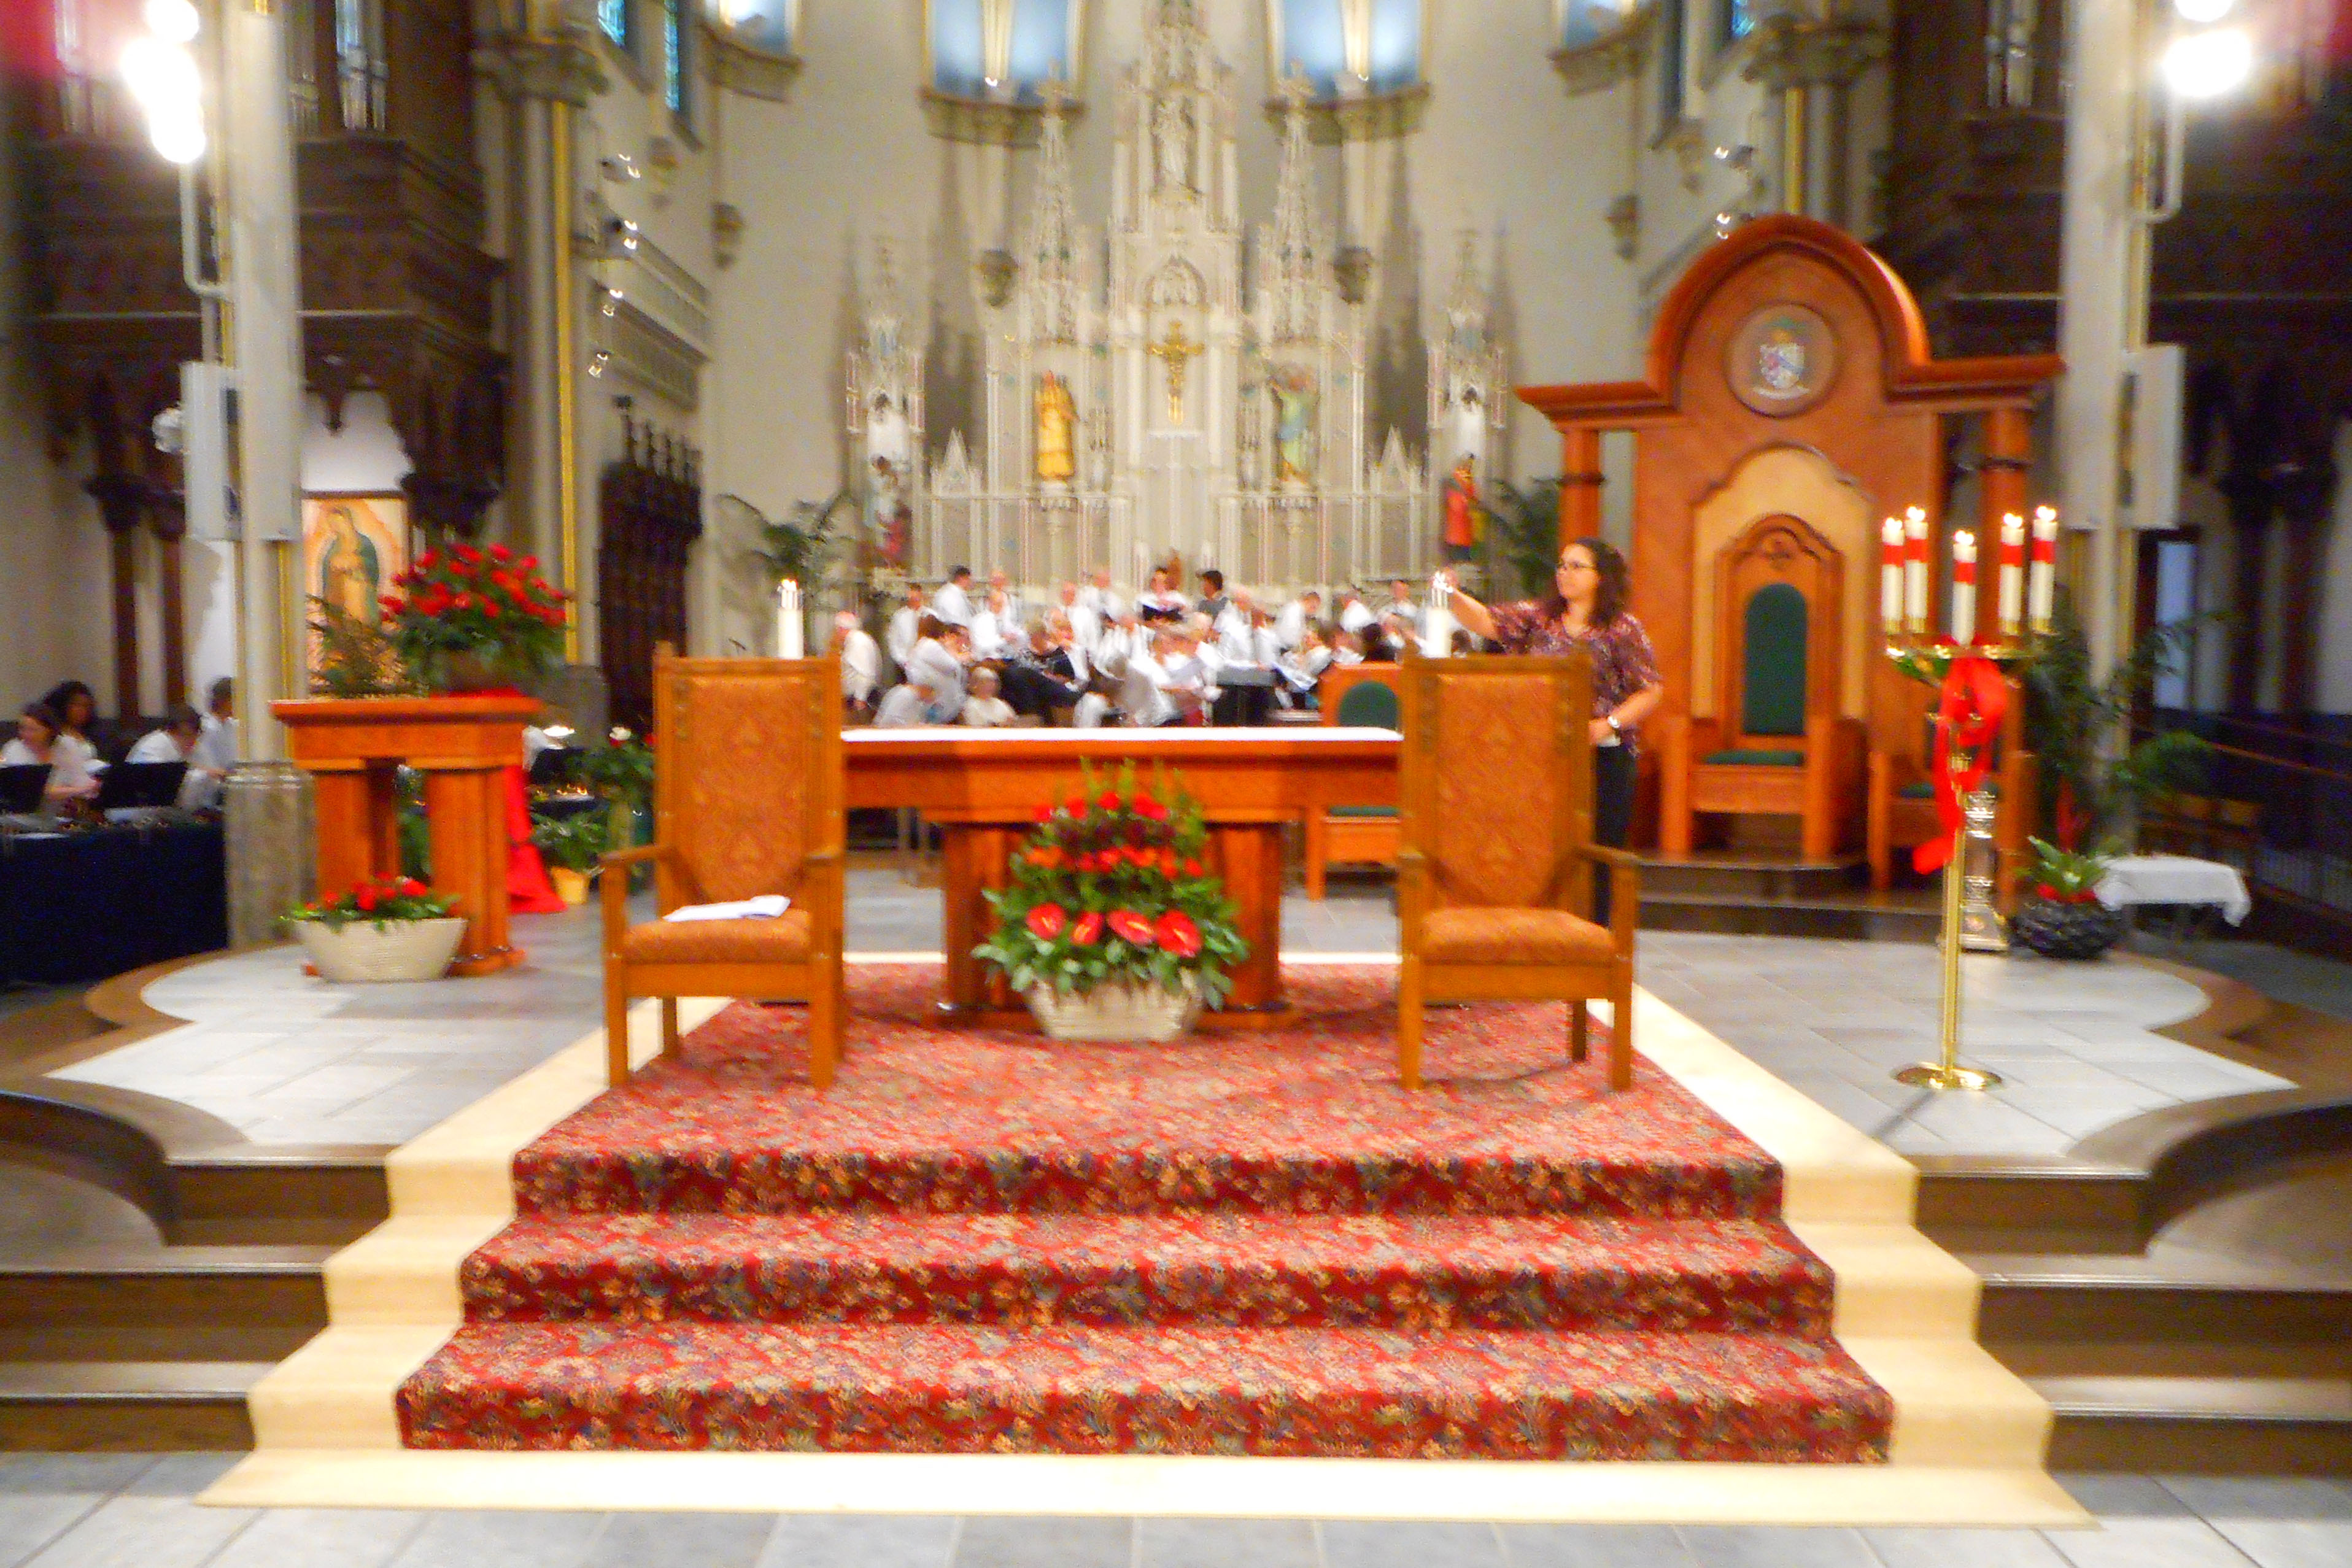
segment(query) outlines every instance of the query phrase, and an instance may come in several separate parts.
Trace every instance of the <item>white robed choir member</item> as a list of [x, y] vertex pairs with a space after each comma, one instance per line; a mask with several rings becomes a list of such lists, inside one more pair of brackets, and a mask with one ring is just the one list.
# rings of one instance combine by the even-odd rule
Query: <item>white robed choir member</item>
[[918, 684], [902, 684], [891, 688], [884, 696], [878, 707], [874, 725], [876, 728], [917, 727], [929, 722], [932, 694]]
[[969, 627], [973, 615], [973, 609], [967, 591], [970, 576], [969, 570], [961, 570], [938, 589], [932, 599], [932, 612], [944, 624]]
[[919, 627], [925, 612], [923, 592], [919, 587], [908, 590], [906, 604], [894, 613], [887, 632], [887, 649], [894, 665], [903, 674], [920, 635]]
[[862, 706], [870, 704], [882, 687], [881, 651], [876, 641], [858, 622], [854, 612], [842, 612], [835, 617], [843, 696], [847, 701]]

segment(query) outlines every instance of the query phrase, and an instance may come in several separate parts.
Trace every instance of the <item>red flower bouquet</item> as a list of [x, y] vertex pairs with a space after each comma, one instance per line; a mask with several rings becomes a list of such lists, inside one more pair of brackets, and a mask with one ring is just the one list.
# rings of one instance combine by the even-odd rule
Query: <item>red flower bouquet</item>
[[413, 679], [432, 691], [513, 685], [542, 673], [562, 658], [567, 613], [564, 596], [538, 574], [536, 557], [517, 554], [506, 545], [457, 545], [425, 551], [392, 584], [398, 591], [382, 599], [384, 630]]
[[1174, 990], [1189, 985], [1211, 1006], [1231, 988], [1225, 970], [1249, 953], [1220, 881], [1203, 872], [1207, 835], [1199, 806], [1165, 774], [1150, 788], [1139, 787], [1130, 763], [1107, 789], [1088, 770], [1082, 789], [1058, 806], [1040, 809], [1034, 831], [1013, 857], [1012, 884], [985, 895], [998, 917], [997, 930], [973, 955], [1000, 968], [1017, 992], [1045, 987], [1059, 995], [1085, 997], [1108, 985]]
[[332, 932], [354, 923], [369, 923], [380, 927], [389, 923], [449, 918], [454, 909], [454, 899], [432, 894], [423, 883], [396, 874], [358, 884], [336, 900], [315, 900], [287, 911], [280, 921], [287, 925], [313, 921]]

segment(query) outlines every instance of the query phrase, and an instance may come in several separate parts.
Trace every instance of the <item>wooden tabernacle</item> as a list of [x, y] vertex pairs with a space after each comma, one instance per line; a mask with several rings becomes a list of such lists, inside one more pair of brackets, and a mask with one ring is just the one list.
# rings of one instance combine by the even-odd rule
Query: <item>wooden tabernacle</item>
[[854, 730], [844, 736], [849, 808], [914, 808], [942, 828], [943, 839], [943, 941], [948, 973], [942, 1008], [961, 1017], [1013, 1013], [1018, 1002], [970, 953], [990, 930], [992, 916], [981, 894], [1006, 884], [1010, 854], [1034, 826], [1036, 809], [1066, 800], [1084, 761], [1101, 770], [1131, 759], [1146, 779], [1158, 763], [1170, 767], [1203, 809], [1217, 867], [1252, 953], [1233, 973], [1233, 991], [1221, 1012], [1203, 1016], [1205, 1027], [1269, 1027], [1288, 1016], [1279, 968], [1284, 824], [1336, 804], [1396, 804], [1401, 737], [1387, 731], [1319, 727], [1293, 730], [1022, 731]]

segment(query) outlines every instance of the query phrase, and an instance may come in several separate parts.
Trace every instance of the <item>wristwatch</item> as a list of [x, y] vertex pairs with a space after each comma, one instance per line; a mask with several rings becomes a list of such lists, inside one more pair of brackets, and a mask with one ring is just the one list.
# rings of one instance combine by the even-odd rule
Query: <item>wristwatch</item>
[[1613, 734], [1622, 736], [1622, 727], [1613, 714], [1604, 716], [1604, 720]]

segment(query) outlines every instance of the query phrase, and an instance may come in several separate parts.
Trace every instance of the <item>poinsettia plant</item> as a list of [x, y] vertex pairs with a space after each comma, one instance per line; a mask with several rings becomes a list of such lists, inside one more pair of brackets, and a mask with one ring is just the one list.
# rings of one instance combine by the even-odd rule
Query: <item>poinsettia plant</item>
[[2088, 904], [2096, 901], [2096, 887], [2110, 867], [2110, 856], [2066, 850], [2040, 838], [2028, 839], [2035, 855], [2033, 894], [2045, 902], [2060, 904]]
[[469, 656], [501, 684], [541, 674], [562, 656], [566, 598], [537, 573], [538, 559], [496, 543], [485, 549], [459, 543], [443, 549], [427, 549], [392, 585], [400, 591], [381, 599], [384, 630], [413, 677], [432, 690], [451, 689], [456, 662]]
[[1214, 1006], [1231, 990], [1226, 969], [1249, 955], [1221, 881], [1205, 870], [1207, 831], [1198, 803], [1163, 770], [1150, 788], [1139, 787], [1130, 762], [1107, 785], [1084, 768], [1080, 786], [1062, 803], [1039, 809], [1035, 828], [1013, 858], [1011, 885], [984, 894], [998, 918], [997, 930], [973, 955], [1003, 971], [1014, 991], [1047, 985], [1062, 994], [1086, 995], [1108, 983], [1175, 989], [1189, 977], [1208, 1005]]
[[280, 920], [285, 925], [313, 921], [335, 932], [354, 922], [372, 923], [380, 928], [388, 923], [447, 918], [453, 914], [455, 899], [433, 894], [424, 883], [402, 875], [389, 875], [356, 884], [337, 900], [313, 900], [288, 910]]

